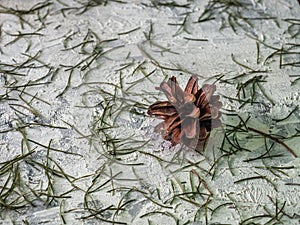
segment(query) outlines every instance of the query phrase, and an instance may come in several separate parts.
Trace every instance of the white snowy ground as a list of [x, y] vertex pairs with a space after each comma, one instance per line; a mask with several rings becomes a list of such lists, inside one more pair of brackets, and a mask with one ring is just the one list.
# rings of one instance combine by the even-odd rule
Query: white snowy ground
[[[300, 57], [300, 6], [297, 0], [241, 0], [149, 1], [54, 0], [48, 1], [0, 0], [0, 210], [0, 224], [217, 224], [300, 224], [300, 159], [299, 139], [300, 131], [299, 99]], [[155, 89], [162, 81], [175, 75], [183, 88], [192, 73], [199, 75], [199, 85], [215, 82], [223, 103], [223, 127], [212, 132], [208, 147], [202, 154], [181, 146], [172, 147], [157, 134], [153, 133], [153, 128], [159, 121], [146, 115], [147, 108], [158, 99], [164, 100], [165, 96]]]

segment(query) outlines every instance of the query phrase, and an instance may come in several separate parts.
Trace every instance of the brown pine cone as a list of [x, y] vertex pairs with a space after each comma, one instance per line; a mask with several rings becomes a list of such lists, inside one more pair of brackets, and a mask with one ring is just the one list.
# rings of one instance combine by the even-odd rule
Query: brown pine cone
[[184, 91], [179, 86], [174, 76], [166, 82], [162, 82], [158, 89], [164, 92], [168, 100], [169, 101], [160, 101], [153, 104], [149, 107], [148, 114], [164, 120], [155, 127], [155, 131], [160, 133], [164, 139], [170, 141], [173, 146], [181, 142], [184, 144], [197, 150], [202, 150], [211, 130], [220, 126], [221, 126], [221, 122], [220, 118], [221, 114], [219, 110], [222, 106], [219, 95], [213, 95], [216, 89], [216, 85], [204, 84], [202, 88], [198, 91], [198, 78], [195, 76], [191, 76]]

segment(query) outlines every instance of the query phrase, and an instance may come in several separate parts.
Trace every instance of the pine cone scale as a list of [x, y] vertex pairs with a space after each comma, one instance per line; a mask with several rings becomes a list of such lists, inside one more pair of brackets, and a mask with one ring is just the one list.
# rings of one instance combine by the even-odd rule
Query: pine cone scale
[[169, 102], [165, 101], [163, 102], [159, 102], [152, 104], [147, 113], [150, 115], [153, 115], [159, 118], [164, 119], [178, 113], [177, 112], [176, 108]]

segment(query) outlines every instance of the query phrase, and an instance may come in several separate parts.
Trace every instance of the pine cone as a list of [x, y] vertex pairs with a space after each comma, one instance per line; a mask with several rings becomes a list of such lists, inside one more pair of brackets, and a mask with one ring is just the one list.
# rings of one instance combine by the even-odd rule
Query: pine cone
[[221, 126], [221, 122], [220, 118], [221, 114], [219, 111], [223, 104], [219, 101], [220, 96], [212, 94], [217, 90], [215, 85], [206, 84], [198, 91], [198, 78], [195, 76], [191, 76], [184, 91], [179, 86], [174, 76], [166, 82], [162, 82], [158, 89], [164, 92], [168, 100], [169, 101], [160, 101], [155, 103], [149, 107], [148, 114], [164, 120], [155, 127], [155, 131], [160, 133], [164, 139], [170, 141], [173, 146], [180, 142], [199, 151], [202, 150], [211, 130], [220, 126]]

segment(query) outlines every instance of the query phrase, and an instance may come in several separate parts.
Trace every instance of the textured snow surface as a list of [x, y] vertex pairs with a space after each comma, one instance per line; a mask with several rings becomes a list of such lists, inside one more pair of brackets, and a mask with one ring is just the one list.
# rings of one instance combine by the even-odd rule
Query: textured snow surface
[[[300, 157], [299, 69], [300, 55], [300, 6], [296, 0], [208, 0], [182, 1], [136, 0], [132, 1], [62, 0], [42, 1], [0, 0], [0, 224], [183, 224], [300, 224], [300, 161], [288, 149]], [[152, 130], [160, 121], [147, 115], [147, 108], [158, 100], [166, 100], [165, 96], [155, 88], [164, 80], [174, 75], [183, 88], [192, 73], [198, 75], [200, 87], [203, 83], [215, 83], [223, 104], [223, 126], [212, 132], [205, 151], [200, 153], [180, 145], [173, 147]]]

